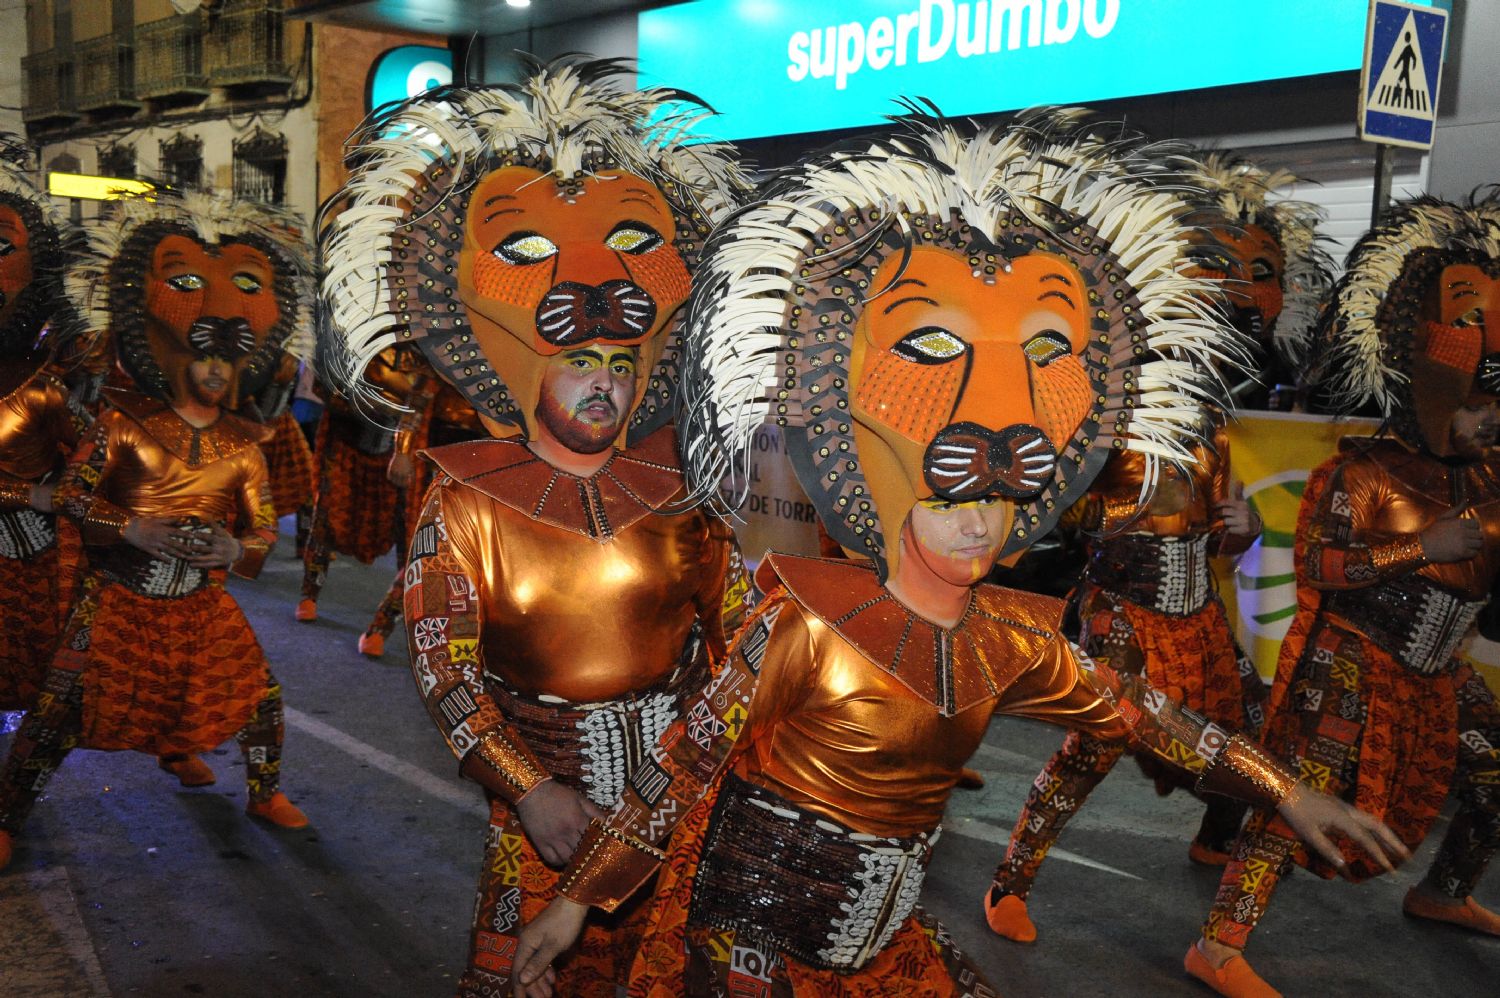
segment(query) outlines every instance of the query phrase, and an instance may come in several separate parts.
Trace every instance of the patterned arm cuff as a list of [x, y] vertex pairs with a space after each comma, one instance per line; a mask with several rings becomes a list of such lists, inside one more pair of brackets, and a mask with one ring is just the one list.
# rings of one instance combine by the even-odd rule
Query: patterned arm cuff
[[654, 875], [666, 857], [662, 851], [638, 839], [628, 836], [605, 823], [603, 819], [594, 819], [575, 851], [573, 858], [558, 884], [558, 893], [572, 901], [612, 912]]
[[1100, 518], [1099, 529], [1105, 533], [1110, 533], [1129, 523], [1136, 518], [1141, 511], [1141, 506], [1136, 497], [1124, 498], [1113, 496], [1104, 496], [1101, 501], [1099, 514]]
[[1228, 740], [1205, 768], [1195, 787], [1195, 792], [1220, 794], [1262, 808], [1276, 808], [1297, 786], [1297, 775], [1252, 742], [1240, 735], [1235, 735]]
[[1382, 578], [1400, 575], [1425, 565], [1428, 561], [1419, 535], [1413, 534], [1403, 536], [1387, 542], [1370, 546], [1369, 553], [1372, 564]]
[[31, 495], [31, 483], [20, 479], [16, 479], [5, 476], [0, 476], [0, 509], [21, 509], [30, 507]]
[[461, 767], [475, 765], [499, 777], [499, 788], [492, 783], [485, 783], [513, 803], [517, 803], [539, 784], [552, 777], [526, 746], [502, 727], [493, 729], [482, 736], [461, 762]]
[[118, 543], [123, 540], [123, 534], [130, 519], [129, 512], [97, 497], [90, 505], [81, 522], [81, 531], [86, 544], [103, 545]]
[[271, 543], [257, 532], [237, 539], [241, 545], [241, 555], [230, 567], [231, 572], [243, 578], [254, 579], [259, 575], [272, 547]]

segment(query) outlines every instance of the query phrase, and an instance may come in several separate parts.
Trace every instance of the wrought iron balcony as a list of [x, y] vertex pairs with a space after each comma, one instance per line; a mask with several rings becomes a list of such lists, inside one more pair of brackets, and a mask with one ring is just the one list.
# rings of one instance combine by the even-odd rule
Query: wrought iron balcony
[[110, 34], [78, 42], [75, 47], [75, 63], [77, 67], [77, 108], [86, 111], [134, 111], [142, 106], [135, 93], [134, 80], [134, 51], [128, 35]]
[[23, 121], [42, 128], [63, 126], [81, 117], [75, 101], [73, 50], [69, 48], [41, 52], [23, 57]]
[[164, 101], [193, 101], [209, 95], [210, 87], [204, 68], [202, 23], [197, 15], [175, 15], [137, 26], [135, 30], [136, 64], [136, 94], [142, 98]]
[[294, 69], [288, 56], [281, 0], [225, 0], [210, 12], [204, 36], [204, 67], [213, 85], [226, 87], [287, 86], [292, 82]]

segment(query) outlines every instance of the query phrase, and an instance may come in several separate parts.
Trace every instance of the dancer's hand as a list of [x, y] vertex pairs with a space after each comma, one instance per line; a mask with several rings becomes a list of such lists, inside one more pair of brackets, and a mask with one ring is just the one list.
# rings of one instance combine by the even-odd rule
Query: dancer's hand
[[565, 867], [593, 817], [604, 817], [603, 811], [576, 791], [555, 780], [550, 779], [536, 786], [516, 807], [522, 827], [545, 863], [555, 868]]
[[189, 554], [183, 559], [195, 567], [206, 568], [228, 567], [240, 559], [243, 553], [243, 545], [221, 525], [214, 524], [207, 530], [184, 527], [176, 528], [178, 536], [185, 537]]
[[122, 533], [125, 541], [155, 558], [186, 558], [192, 551], [174, 521], [148, 516], [136, 516], [129, 519]]
[[52, 484], [33, 484], [30, 489], [29, 504], [33, 510], [45, 513], [53, 513], [53, 497], [56, 486]]
[[1466, 507], [1455, 506], [1445, 511], [1419, 535], [1424, 554], [1428, 561], [1436, 563], [1450, 563], [1468, 560], [1479, 553], [1483, 545], [1482, 529], [1476, 519], [1463, 517]]
[[575, 943], [582, 931], [588, 907], [563, 897], [557, 897], [534, 919], [524, 926], [520, 934], [513, 966], [513, 994], [518, 998], [551, 998], [556, 978], [552, 960]]
[[1215, 509], [1216, 516], [1223, 521], [1226, 530], [1229, 534], [1241, 537], [1258, 535], [1261, 531], [1262, 525], [1259, 517], [1252, 509], [1244, 497], [1244, 487], [1242, 483], [1236, 483], [1230, 497], [1217, 503]]
[[1279, 806], [1277, 810], [1305, 844], [1347, 877], [1347, 863], [1340, 850], [1330, 838], [1330, 833], [1341, 834], [1355, 843], [1389, 872], [1410, 858], [1410, 852], [1393, 831], [1378, 819], [1336, 798], [1314, 791], [1299, 783]]
[[389, 481], [398, 488], [404, 489], [410, 487], [414, 478], [415, 466], [412, 456], [406, 453], [396, 452], [391, 458], [388, 464], [387, 475]]

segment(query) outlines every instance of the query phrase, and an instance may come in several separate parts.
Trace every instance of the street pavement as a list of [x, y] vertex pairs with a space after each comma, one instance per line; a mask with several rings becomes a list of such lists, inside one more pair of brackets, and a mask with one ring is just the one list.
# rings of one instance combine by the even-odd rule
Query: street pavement
[[[147, 996], [418, 998], [449, 995], [461, 970], [484, 831], [484, 809], [478, 789], [464, 781], [413, 690], [399, 633], [380, 661], [360, 657], [354, 644], [391, 577], [392, 563], [335, 562], [316, 623], [292, 620], [301, 571], [285, 537], [259, 581], [232, 583], [284, 687], [289, 712], [283, 787], [313, 820], [308, 830], [282, 831], [244, 817], [243, 764], [232, 742], [205, 757], [220, 779], [215, 787], [183, 790], [147, 756], [75, 752], [52, 783], [0, 878], [0, 998]], [[1192, 866], [1185, 856], [1200, 807], [1184, 793], [1161, 799], [1128, 760], [1102, 785], [1066, 832], [1040, 876], [1030, 904], [1040, 939], [1027, 947], [996, 938], [983, 924], [980, 901], [1031, 779], [1062, 738], [1060, 730], [1006, 718], [993, 724], [974, 764], [987, 778], [984, 790], [955, 792], [923, 897], [1006, 998], [1119, 998], [1209, 994], [1181, 971], [1181, 960], [1215, 891], [1218, 871]], [[1285, 882], [1249, 953], [1256, 968], [1288, 996], [1500, 995], [1500, 941], [1403, 918], [1398, 906], [1436, 844], [1431, 841], [1407, 871], [1362, 886], [1324, 882], [1300, 872]], [[1479, 890], [1479, 900], [1500, 907], [1500, 882], [1492, 874]]]

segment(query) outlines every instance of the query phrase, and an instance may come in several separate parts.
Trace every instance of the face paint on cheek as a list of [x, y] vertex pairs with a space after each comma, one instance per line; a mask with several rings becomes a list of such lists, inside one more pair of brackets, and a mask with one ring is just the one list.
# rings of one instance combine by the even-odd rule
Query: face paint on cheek
[[1033, 372], [1032, 396], [1037, 422], [1053, 443], [1059, 445], [1068, 441], [1090, 411], [1093, 395], [1087, 374], [1081, 361], [1075, 355], [1059, 358]]
[[637, 257], [625, 255], [621, 258], [632, 280], [651, 295], [660, 306], [658, 315], [665, 315], [674, 304], [685, 300], [691, 289], [691, 279], [684, 261], [675, 249], [669, 245], [663, 245], [655, 250]]
[[903, 437], [918, 443], [930, 441], [948, 422], [961, 394], [967, 363], [962, 359], [944, 364], [919, 364], [871, 347], [867, 355], [866, 368], [859, 382], [855, 402], [860, 408]]
[[1426, 325], [1426, 342], [1423, 352], [1426, 357], [1435, 363], [1467, 373], [1474, 372], [1479, 363], [1484, 346], [1483, 330], [1476, 327], [1456, 327], [1429, 321]]
[[476, 256], [472, 269], [472, 282], [474, 290], [483, 297], [518, 307], [534, 309], [553, 282], [553, 266], [549, 263], [518, 265], [506, 262], [487, 252]]
[[182, 334], [184, 341], [188, 327], [202, 315], [204, 299], [203, 293], [198, 291], [182, 292], [168, 287], [162, 281], [153, 281], [149, 286], [146, 298], [145, 309], [148, 318], [175, 332]]

